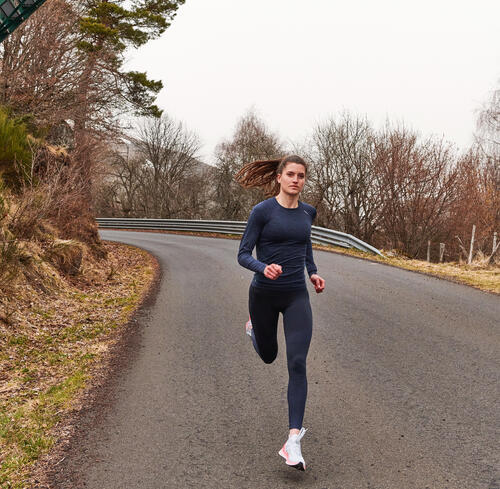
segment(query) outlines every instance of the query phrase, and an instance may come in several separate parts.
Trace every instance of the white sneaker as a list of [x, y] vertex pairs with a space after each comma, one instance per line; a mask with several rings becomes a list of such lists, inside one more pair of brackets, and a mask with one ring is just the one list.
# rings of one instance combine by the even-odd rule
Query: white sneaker
[[287, 441], [283, 446], [279, 452], [279, 453], [285, 460], [287, 465], [291, 466], [299, 470], [306, 471], [306, 465], [301, 453], [301, 448], [300, 441], [304, 435], [307, 430], [305, 428], [301, 428], [300, 432], [295, 435], [290, 435]]
[[245, 326], [246, 334], [251, 337], [252, 335], [252, 327], [253, 329], [252, 323], [250, 318], [249, 316], [249, 320], [246, 322]]

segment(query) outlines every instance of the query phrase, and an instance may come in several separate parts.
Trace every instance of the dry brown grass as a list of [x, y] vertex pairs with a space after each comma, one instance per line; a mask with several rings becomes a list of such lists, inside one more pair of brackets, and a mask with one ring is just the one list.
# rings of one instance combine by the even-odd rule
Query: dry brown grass
[[384, 257], [352, 249], [345, 249], [338, 247], [330, 247], [318, 245], [312, 245], [315, 249], [347, 255], [371, 261], [378, 262], [397, 267], [433, 276], [474, 287], [484, 291], [500, 294], [500, 268], [499, 264], [487, 265], [487, 259], [481, 255], [477, 255], [474, 261], [469, 266], [465, 262], [459, 263], [455, 262], [439, 263], [434, 263], [421, 260], [410, 259], [399, 255], [392, 250], [381, 250]]
[[42, 259], [43, 253], [34, 254], [35, 243], [30, 244], [29, 251], [39, 262], [30, 268], [37, 276], [28, 278], [25, 272], [13, 283], [8, 297], [4, 294], [0, 299], [0, 488], [19, 488], [32, 487], [29, 481], [33, 464], [51, 449], [59, 438], [69, 429], [65, 422], [67, 414], [80, 408], [79, 400], [87, 387], [91, 386], [94, 373], [106, 363], [110, 349], [120, 337], [122, 328], [139, 305], [154, 279], [155, 260], [144, 251], [129, 246], [109, 243], [104, 244], [108, 257], [105, 262], [94, 259], [83, 244], [56, 241], [54, 247], [62, 246], [57, 255], [62, 261], [63, 268], [73, 261], [75, 247], [81, 251], [83, 261], [76, 274], [59, 274], [61, 263], [56, 259], [56, 266]]

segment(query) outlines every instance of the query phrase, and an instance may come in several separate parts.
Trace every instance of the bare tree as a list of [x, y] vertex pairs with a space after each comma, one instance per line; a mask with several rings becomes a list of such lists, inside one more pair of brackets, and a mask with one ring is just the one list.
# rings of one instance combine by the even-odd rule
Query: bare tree
[[151, 118], [143, 120], [135, 135], [123, 137], [121, 143], [114, 145], [102, 163], [100, 184], [95, 187], [94, 194], [95, 207], [100, 216], [127, 216], [157, 218], [206, 218], [210, 201], [213, 168], [203, 163], [196, 158], [199, 146], [198, 137], [179, 123], [164, 114], [161, 118]]
[[173, 218], [185, 215], [189, 212], [193, 199], [185, 198], [190, 190], [188, 182], [192, 182], [196, 174], [199, 161], [195, 158], [200, 146], [199, 139], [195, 134], [184, 128], [183, 124], [176, 122], [165, 114], [160, 118], [146, 119], [138, 131], [138, 135], [132, 140], [137, 150], [138, 157], [142, 159], [142, 165], [140, 171], [136, 173], [138, 179], [135, 209], [145, 216], [159, 218]]
[[477, 137], [479, 144], [483, 146], [484, 151], [488, 154], [494, 153], [498, 157], [500, 153], [500, 88], [498, 88], [492, 92], [491, 97], [483, 107], [479, 114], [477, 125], [479, 132]]
[[39, 9], [30, 19], [4, 40], [0, 47], [0, 99], [2, 104], [8, 106], [17, 114], [29, 114], [37, 125], [49, 128], [60, 124], [67, 119], [71, 119], [75, 111], [77, 82], [81, 72], [81, 58], [75, 48], [78, 38], [78, 15], [66, 0], [54, 0]]
[[493, 159], [486, 155], [481, 147], [475, 145], [457, 161], [458, 178], [457, 183], [457, 198], [452, 207], [446, 228], [448, 232], [450, 255], [453, 259], [460, 258], [465, 259], [468, 253], [466, 248], [471, 238], [471, 230], [474, 224], [476, 229], [474, 250], [482, 252], [485, 256], [492, 253], [493, 233], [498, 230], [500, 225], [500, 196], [498, 168], [493, 165]]
[[435, 240], [442, 235], [451, 208], [457, 197], [457, 173], [452, 147], [443, 141], [430, 139], [420, 143], [417, 134], [403, 127], [397, 128], [386, 127], [377, 138], [376, 149], [376, 170], [378, 193], [381, 201], [380, 220], [382, 231], [382, 238], [390, 247], [399, 249], [411, 257], [416, 257], [422, 253], [428, 240]]
[[374, 157], [375, 159], [373, 130], [367, 120], [345, 113], [338, 119], [331, 119], [315, 128], [312, 140], [312, 151], [310, 158], [313, 164], [311, 179], [317, 207], [321, 209], [320, 216], [320, 223], [325, 226], [335, 228], [352, 234], [366, 241], [371, 241], [377, 226], [377, 212], [380, 202], [379, 196], [375, 191]]
[[252, 206], [264, 198], [264, 193], [259, 189], [242, 189], [234, 180], [234, 176], [245, 163], [261, 159], [271, 159], [283, 157], [284, 146], [277, 135], [269, 130], [253, 111], [249, 111], [239, 121], [231, 140], [221, 142], [215, 150], [216, 166], [214, 185], [214, 201], [216, 205], [216, 217], [231, 220], [246, 220]]
[[[116, 146], [106, 154], [104, 160], [101, 165], [99, 184], [95, 185], [93, 193], [94, 199], [94, 207], [100, 216], [106, 217], [123, 216], [127, 217], [131, 215], [135, 217], [143, 217], [137, 209], [144, 164], [145, 159], [131, 151], [131, 144], [123, 143], [122, 145]], [[120, 150], [123, 147], [125, 151]]]

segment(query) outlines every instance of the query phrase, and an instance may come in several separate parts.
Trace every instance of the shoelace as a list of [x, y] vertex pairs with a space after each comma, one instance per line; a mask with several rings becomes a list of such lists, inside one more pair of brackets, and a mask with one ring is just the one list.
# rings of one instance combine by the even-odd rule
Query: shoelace
[[301, 440], [302, 438], [305, 434], [307, 430], [308, 429], [306, 429], [302, 427], [297, 436], [297, 440]]

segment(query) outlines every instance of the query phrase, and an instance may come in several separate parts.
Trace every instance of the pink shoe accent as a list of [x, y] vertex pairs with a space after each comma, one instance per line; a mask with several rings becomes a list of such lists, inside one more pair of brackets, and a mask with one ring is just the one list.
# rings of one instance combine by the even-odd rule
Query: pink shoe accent
[[288, 452], [287, 454], [285, 447], [285, 443], [281, 449], [280, 448], [279, 455], [282, 456], [284, 458], [285, 458], [287, 465], [289, 461], [289, 459]]
[[285, 447], [286, 443], [285, 443], [278, 453], [281, 456], [285, 459], [287, 465], [291, 466], [292, 467], [297, 468], [300, 470], [306, 470], [306, 465], [301, 462], [294, 462], [290, 461], [288, 453], [286, 451]]
[[252, 327], [252, 323], [250, 318], [249, 316], [249, 320], [246, 322], [245, 326], [245, 330], [247, 335], [251, 336]]

